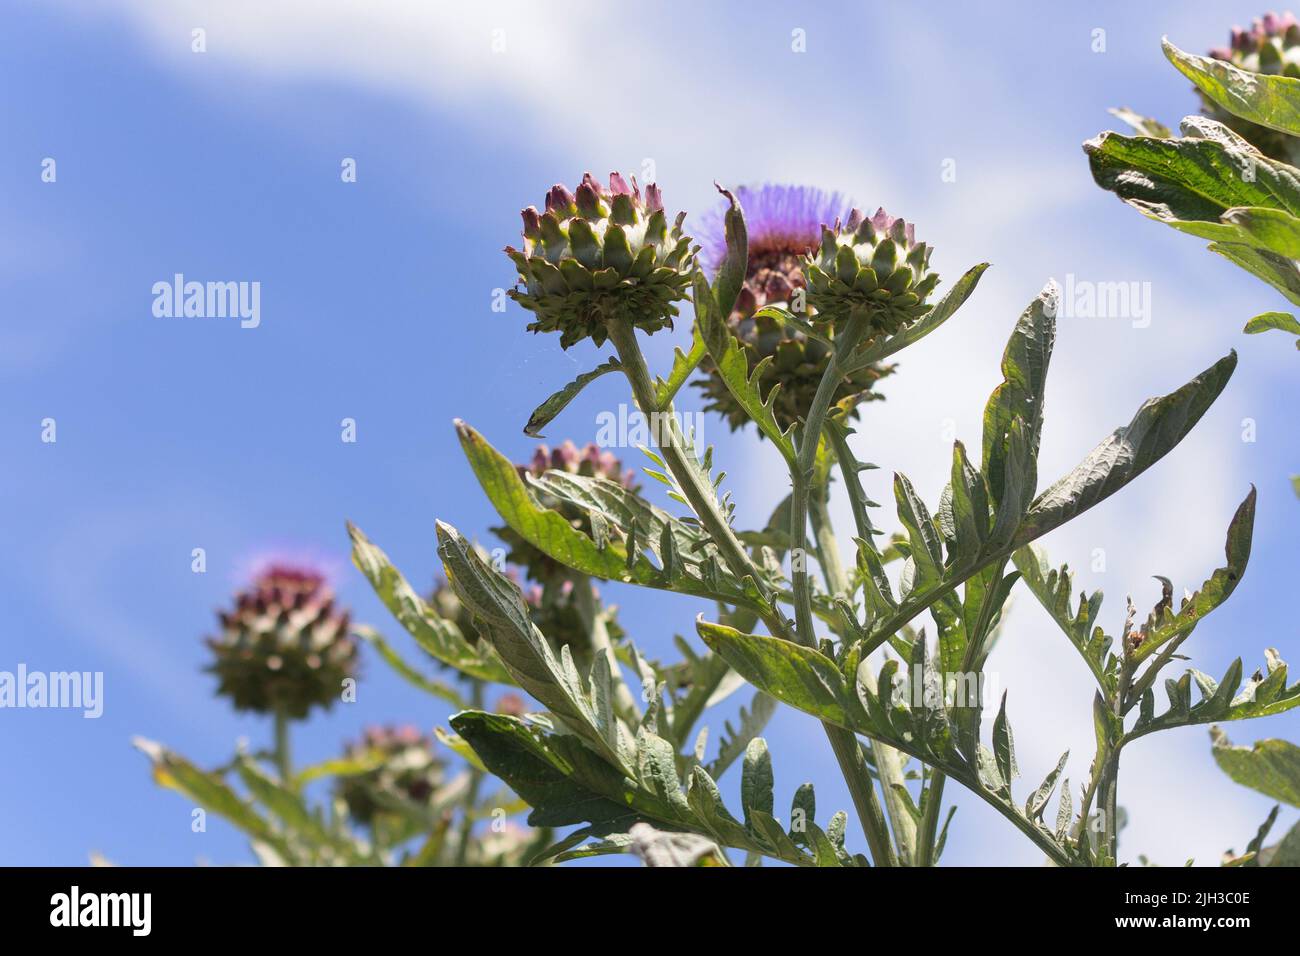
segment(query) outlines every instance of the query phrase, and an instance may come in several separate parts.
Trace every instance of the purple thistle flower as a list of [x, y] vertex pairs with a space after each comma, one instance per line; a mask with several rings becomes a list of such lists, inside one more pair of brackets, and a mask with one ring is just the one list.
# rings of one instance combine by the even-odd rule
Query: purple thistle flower
[[[765, 184], [754, 187], [742, 186], [734, 191], [745, 213], [751, 262], [770, 254], [802, 255], [815, 249], [820, 242], [821, 226], [845, 219], [851, 211], [851, 202], [838, 192], [827, 192], [813, 187], [781, 184]], [[726, 255], [725, 224], [725, 205], [708, 211], [701, 217], [697, 237], [702, 246], [701, 255], [707, 269], [716, 273]]]

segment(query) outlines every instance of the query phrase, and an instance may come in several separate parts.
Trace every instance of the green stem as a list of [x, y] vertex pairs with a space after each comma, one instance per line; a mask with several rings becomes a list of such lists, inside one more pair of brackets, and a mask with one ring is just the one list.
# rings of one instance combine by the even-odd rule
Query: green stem
[[656, 391], [631, 324], [625, 321], [612, 320], [607, 323], [610, 340], [615, 347], [639, 409], [656, 427], [650, 427], [651, 438], [677, 482], [691, 507], [734, 573], [739, 576], [752, 575], [756, 582], [763, 579], [720, 509], [715, 493], [700, 472], [698, 464], [687, 460], [686, 443], [671, 402], [661, 408], [657, 403]]
[[[751, 575], [755, 581], [761, 580], [758, 570], [720, 511], [712, 487], [706, 487], [697, 466], [686, 458], [685, 444], [671, 402], [659, 407], [655, 389], [632, 326], [615, 320], [607, 324], [610, 341], [614, 345], [638, 406], [644, 415], [658, 414], [659, 427], [649, 429], [652, 439], [702, 525], [708, 532], [733, 574], [740, 576]], [[879, 865], [893, 865], [893, 851], [887, 839], [880, 839], [884, 824], [871, 781], [855, 735], [851, 731], [822, 723], [852, 795], [875, 862]], [[763, 621], [774, 636], [788, 640], [793, 637], [780, 613], [764, 613]], [[833, 387], [827, 391], [817, 426], [819, 432]], [[811, 607], [804, 574], [804, 601]], [[806, 526], [807, 500], [805, 495], [803, 512]], [[812, 641], [810, 622], [806, 633]], [[817, 443], [814, 439], [812, 451], [814, 456]]]
[[[909, 865], [916, 835], [915, 825], [903, 802], [903, 796], [895, 787], [904, 786], [902, 763], [896, 750], [877, 741], [867, 743], [858, 741], [857, 748], [871, 752], [879, 776], [897, 851], [887, 854], [894, 864]], [[840, 557], [829, 511], [828, 487], [823, 487], [814, 492], [810, 501], [811, 518], [818, 550], [817, 556], [829, 592], [848, 596], [850, 585]], [[878, 831], [869, 836], [889, 848], [889, 830], [881, 813], [870, 774], [863, 758], [851, 762], [854, 769], [853, 779], [846, 778], [851, 790], [857, 785], [868, 805], [868, 818]]]
[[277, 709], [274, 714], [274, 730], [275, 740], [274, 759], [282, 784], [287, 788], [291, 788], [293, 778], [289, 731], [290, 719], [283, 709]]
[[[468, 849], [473, 837], [474, 815], [484, 774], [472, 765], [469, 766], [469, 783], [462, 807], [462, 818], [459, 829], [456, 850], [455, 865], [459, 867], [467, 865]], [[484, 685], [482, 681], [471, 678], [471, 702], [473, 710], [482, 710], [484, 703]]]
[[942, 811], [942, 804], [946, 775], [943, 771], [937, 768], [931, 768], [928, 784], [923, 785], [926, 796], [918, 836], [916, 863], [917, 867], [926, 867], [935, 866], [936, 860], [938, 829], [938, 821]]
[[[837, 346], [831, 354], [806, 418], [806, 423], [800, 435], [796, 465], [792, 473], [791, 519], [789, 536], [791, 548], [803, 552], [806, 538], [812, 479], [825, 418], [835, 391], [843, 375], [842, 368], [844, 360], [851, 356], [867, 329], [866, 313], [854, 309], [843, 331], [837, 338]], [[791, 575], [795, 606], [797, 634], [801, 643], [811, 647], [816, 647], [809, 577], [806, 555], [792, 552]]]
[[899, 862], [889, 838], [889, 830], [876, 795], [870, 773], [857, 738], [853, 732], [828, 723], [822, 724], [851, 795], [875, 866], [896, 867]]
[[593, 654], [602, 655], [606, 658], [613, 678], [614, 704], [620, 715], [634, 725], [638, 722], [639, 710], [630, 691], [622, 677], [622, 672], [609, 637], [605, 616], [601, 610], [593, 582], [587, 576], [578, 576], [572, 581], [579, 613], [587, 630]]
[[1103, 837], [1110, 864], [1118, 866], [1118, 803], [1117, 794], [1120, 756], [1124, 742], [1123, 731], [1124, 703], [1130, 687], [1135, 664], [1130, 657], [1126, 645], [1124, 658], [1121, 664], [1115, 691], [1109, 703], [1119, 727], [1114, 739], [1110, 740], [1100, 778], [1099, 788], [1103, 813], [1102, 826]]

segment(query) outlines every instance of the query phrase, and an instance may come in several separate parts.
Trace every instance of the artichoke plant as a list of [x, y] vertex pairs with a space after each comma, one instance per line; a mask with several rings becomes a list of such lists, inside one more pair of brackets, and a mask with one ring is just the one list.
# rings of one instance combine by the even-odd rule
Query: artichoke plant
[[557, 184], [548, 192], [542, 213], [531, 205], [522, 211], [524, 241], [522, 251], [509, 246], [505, 250], [514, 262], [523, 287], [510, 291], [513, 299], [536, 316], [528, 328], [535, 332], [560, 332], [563, 349], [589, 338], [598, 346], [606, 341], [608, 321], [621, 321], [649, 333], [672, 326], [672, 318], [679, 313], [674, 303], [684, 298], [690, 281], [691, 239], [682, 232], [683, 212], [669, 225], [658, 186], [647, 184], [644, 199], [634, 177], [630, 186], [619, 173], [613, 172], [606, 188], [587, 172], [575, 192]]
[[[804, 258], [818, 247], [821, 226], [848, 215], [851, 207], [837, 194], [802, 186], [768, 184], [756, 188], [740, 187], [735, 196], [748, 212], [748, 260], [744, 282], [726, 324], [743, 347], [750, 374], [759, 369], [759, 389], [766, 398], [779, 383], [772, 411], [783, 429], [797, 421], [808, 410], [831, 358], [832, 346], [782, 319], [776, 310], [783, 309], [809, 320], [817, 314], [807, 303]], [[861, 401], [884, 397], [871, 390], [876, 381], [894, 371], [894, 366], [870, 362], [849, 371], [838, 381], [832, 401], [854, 417]], [[692, 383], [704, 393], [707, 411], [719, 412], [734, 431], [750, 420], [744, 408], [738, 403], [712, 361], [701, 362], [702, 376]], [[723, 211], [717, 210], [703, 220], [702, 251], [709, 269], [715, 276], [727, 253]]]

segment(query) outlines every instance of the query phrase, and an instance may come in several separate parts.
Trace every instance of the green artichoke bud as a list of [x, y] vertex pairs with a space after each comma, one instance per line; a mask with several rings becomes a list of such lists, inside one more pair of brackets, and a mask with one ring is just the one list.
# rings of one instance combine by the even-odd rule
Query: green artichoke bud
[[560, 184], [551, 188], [542, 213], [530, 206], [522, 211], [524, 250], [507, 247], [505, 251], [515, 263], [523, 287], [510, 290], [511, 297], [537, 317], [527, 328], [534, 332], [560, 331], [562, 349], [588, 338], [598, 347], [607, 339], [607, 320], [626, 321], [649, 334], [672, 325], [672, 317], [679, 313], [674, 303], [687, 297], [692, 262], [690, 238], [681, 232], [685, 213], [679, 214], [670, 228], [657, 185], [647, 185], [644, 201], [633, 177], [631, 189], [619, 173], [611, 173], [608, 189], [586, 173], [575, 194]]
[[[1290, 12], [1283, 14], [1269, 13], [1253, 21], [1251, 29], [1233, 28], [1229, 47], [1211, 50], [1209, 55], [1248, 72], [1284, 76], [1300, 79], [1300, 25]], [[1300, 165], [1300, 138], [1247, 121], [1225, 111], [1196, 87], [1205, 115], [1227, 126], [1266, 155], [1292, 165]]]
[[607, 337], [606, 321], [626, 321], [649, 334], [672, 326], [672, 318], [690, 286], [690, 236], [681, 233], [684, 211], [669, 227], [659, 187], [650, 182], [643, 201], [634, 176], [631, 189], [619, 173], [611, 173], [608, 190], [586, 172], [575, 194], [560, 186], [552, 186], [543, 213], [532, 206], [524, 209], [524, 251], [506, 246], [524, 287], [510, 290], [510, 297], [538, 317], [528, 327], [529, 332], [559, 332], [562, 350], [588, 337], [599, 347]]
[[820, 250], [804, 259], [803, 268], [807, 279], [809, 304], [818, 312], [816, 319], [840, 329], [855, 309], [865, 310], [869, 323], [868, 337], [893, 334], [913, 323], [931, 308], [927, 300], [940, 279], [937, 274], [927, 270], [931, 248], [915, 241], [913, 226], [880, 210], [868, 219], [855, 208], [842, 227], [837, 221], [834, 228], [823, 228]]
[[400, 800], [426, 807], [443, 780], [443, 766], [434, 753], [431, 739], [411, 725], [397, 727], [371, 727], [366, 729], [362, 739], [347, 745], [344, 756], [348, 760], [373, 765], [373, 769], [336, 778], [335, 793], [346, 804], [350, 817], [357, 823], [368, 826], [380, 815], [393, 809], [393, 804]]
[[218, 693], [231, 699], [235, 708], [263, 713], [281, 712], [292, 718], [303, 719], [314, 705], [329, 709], [340, 696], [344, 679], [355, 676], [358, 656], [357, 646], [350, 634], [349, 613], [336, 609], [333, 593], [322, 574], [310, 568], [273, 565], [257, 576], [251, 587], [236, 594], [234, 610], [218, 613], [221, 634], [206, 641], [216, 660], [206, 669], [219, 677]]
[[[849, 204], [838, 194], [801, 186], [767, 184], [736, 189], [736, 197], [745, 212], [748, 237], [747, 275], [727, 324], [744, 349], [750, 373], [768, 356], [774, 360], [765, 366], [759, 380], [760, 393], [766, 400], [776, 383], [782, 386], [773, 410], [778, 423], [785, 428], [806, 415], [830, 359], [830, 349], [793, 326], [768, 315], [755, 315], [767, 306], [778, 306], [810, 320], [815, 315], [807, 303], [803, 258], [817, 248], [822, 223], [833, 222], [849, 211]], [[719, 375], [709, 358], [700, 364], [704, 375], [692, 383], [704, 393], [706, 410], [721, 413], [734, 431], [750, 420]], [[832, 400], [853, 417], [860, 402], [884, 397], [870, 390], [876, 381], [893, 371], [894, 365], [871, 364], [840, 380]], [[727, 254], [725, 207], [705, 215], [700, 234], [708, 267], [716, 274]]]

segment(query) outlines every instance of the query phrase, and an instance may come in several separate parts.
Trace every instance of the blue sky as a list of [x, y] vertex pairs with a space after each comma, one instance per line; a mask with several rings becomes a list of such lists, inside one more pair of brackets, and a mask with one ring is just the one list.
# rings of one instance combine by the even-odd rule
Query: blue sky
[[[1216, 675], [1239, 653], [1253, 668], [1268, 645], [1300, 658], [1292, 600], [1300, 511], [1285, 478], [1300, 467], [1294, 424], [1296, 355], [1281, 335], [1240, 336], [1246, 318], [1285, 305], [1271, 290], [1204, 251], [1198, 241], [1148, 222], [1093, 186], [1079, 143], [1115, 122], [1104, 110], [1123, 104], [1171, 123], [1196, 109], [1193, 93], [1159, 53], [1161, 34], [1194, 51], [1222, 43], [1230, 25], [1263, 12], [1241, 3], [1092, 4], [1076, 13], [1029, 4], [668, 3], [617, 10], [607, 4], [224, 3], [13, 3], [0, 42], [2, 68], [0, 426], [9, 454], [0, 475], [0, 586], [7, 622], [0, 669], [103, 670], [106, 713], [93, 722], [69, 711], [0, 711], [0, 758], [13, 784], [0, 791], [0, 863], [82, 863], [93, 849], [122, 864], [249, 861], [242, 839], [222, 823], [193, 835], [186, 801], [154, 786], [129, 737], [151, 736], [207, 765], [224, 760], [239, 735], [261, 742], [270, 731], [215, 700], [201, 641], [251, 561], [270, 550], [310, 551], [338, 566], [340, 594], [362, 620], [403, 637], [347, 561], [344, 519], [354, 520], [420, 585], [433, 579], [435, 517], [483, 538], [494, 521], [459, 454], [450, 420], [462, 416], [516, 458], [532, 451], [520, 428], [541, 398], [599, 360], [596, 351], [525, 334], [523, 312], [492, 312], [492, 293], [512, 280], [501, 246], [517, 240], [519, 207], [540, 201], [550, 183], [652, 164], [669, 206], [700, 213], [715, 201], [711, 182], [808, 181], [913, 219], [948, 281], [979, 260], [994, 265], [956, 321], [906, 354], [883, 403], [864, 412], [857, 453], [883, 467], [867, 483], [881, 501], [890, 470], [904, 470], [932, 503], [946, 478], [952, 433], [971, 440], [1014, 318], [1049, 278], [1150, 282], [1153, 322], [1063, 318], [1049, 388], [1042, 482], [1066, 470], [1148, 396], [1169, 391], [1234, 347], [1242, 362], [1229, 388], [1184, 446], [1123, 493], [1043, 542], [1054, 560], [1087, 568], [1094, 548], [1106, 550], [1106, 569], [1080, 581], [1108, 591], [1105, 624], [1118, 629], [1127, 592], [1144, 608], [1159, 595], [1154, 572], [1194, 589], [1222, 559], [1223, 530], [1253, 481], [1261, 493], [1253, 562], [1240, 589], [1185, 647], [1200, 668]], [[1212, 863], [1226, 846], [1242, 847], [1270, 806], [1214, 769], [1203, 728], [1145, 740], [1126, 756], [1124, 856]], [[1087, 675], [1030, 597], [1020, 591], [991, 667], [1006, 688], [1028, 787], [1070, 746], [1074, 779], [1086, 772], [1091, 736]], [[368, 659], [359, 700], [299, 730], [298, 758], [323, 759], [368, 722], [445, 723], [446, 712]], [[153, 317], [151, 286], [180, 272], [194, 279], [260, 281], [262, 324]], [[769, 727], [780, 797], [810, 778], [825, 808], [850, 805], [815, 722], [785, 711]], [[759, 523], [787, 488], [770, 448], [708, 420], [745, 523]], [[945, 862], [1038, 862], [1001, 818], [961, 794]], [[607, 586], [627, 630], [653, 654], [670, 654], [672, 632], [690, 634], [695, 601]], [[612, 376], [597, 382], [550, 428], [550, 437], [594, 438], [596, 414], [628, 399]], [[1238, 742], [1300, 733], [1292, 715], [1228, 729]], [[689, 329], [648, 341], [661, 367]], [[208, 573], [190, 573], [192, 548], [206, 548]], [[342, 418], [357, 420], [358, 442], [339, 441]], [[41, 420], [57, 420], [57, 444], [40, 442]], [[340, 182], [343, 158], [357, 160], [357, 183]], [[191, 52], [193, 28], [206, 29], [207, 53]], [[41, 182], [44, 158], [56, 159], [57, 183]], [[790, 50], [793, 30], [804, 30], [806, 53]], [[743, 696], [709, 718], [715, 730]]]

